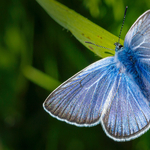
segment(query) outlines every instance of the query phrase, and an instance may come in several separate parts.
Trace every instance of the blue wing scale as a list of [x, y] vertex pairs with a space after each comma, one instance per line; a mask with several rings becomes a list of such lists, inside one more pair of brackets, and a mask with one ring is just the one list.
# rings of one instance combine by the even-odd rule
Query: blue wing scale
[[120, 83], [118, 89], [118, 91], [112, 100], [102, 118], [102, 122], [104, 129], [109, 136], [115, 140], [120, 141], [130, 140], [139, 136], [143, 133], [145, 132], [145, 128], [149, 129], [150, 117], [150, 111], [149, 104], [147, 100], [143, 95], [139, 87], [128, 77], [123, 74], [120, 74]]
[[114, 59], [113, 57], [109, 57], [99, 61], [89, 66], [78, 73], [61, 85], [54, 91], [50, 94], [44, 103], [44, 107], [46, 111], [47, 111], [53, 116], [59, 119], [78, 126], [90, 126], [99, 123], [102, 112], [106, 101], [109, 94], [108, 93], [112, 90], [116, 90], [113, 85], [116, 77], [119, 70], [115, 67]]

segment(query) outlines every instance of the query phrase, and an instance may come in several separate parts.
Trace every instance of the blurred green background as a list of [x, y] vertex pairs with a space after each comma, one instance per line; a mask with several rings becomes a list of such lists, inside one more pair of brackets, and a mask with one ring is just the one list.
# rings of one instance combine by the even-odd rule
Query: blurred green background
[[[42, 104], [45, 99], [53, 89], [44, 88], [30, 81], [26, 78], [26, 74], [35, 75], [27, 66], [31, 66], [35, 68], [56, 80], [56, 84], [52, 85], [54, 89], [60, 81], [62, 82], [93, 62], [100, 58], [88, 50], [75, 39], [68, 31], [63, 28], [52, 19], [48, 15], [36, 1], [26, 0], [10, 0], [8, 1], [1, 1], [0, 12], [0, 94], [0, 150], [66, 150], [96, 150], [100, 149], [111, 150], [124, 150], [128, 149], [137, 150], [146, 150], [150, 149], [150, 131], [149, 131], [139, 138], [129, 142], [121, 143], [115, 142], [106, 136], [100, 124], [90, 128], [79, 127], [73, 126], [57, 120], [48, 115], [43, 109]], [[124, 26], [121, 38], [124, 39], [126, 33], [135, 20], [144, 12], [150, 8], [150, 0], [119, 0], [58, 0], [63, 4], [79, 13], [110, 32], [118, 36], [122, 23], [125, 6], [128, 5], [128, 9]], [[34, 80], [44, 81], [45, 76], [37, 74]]]

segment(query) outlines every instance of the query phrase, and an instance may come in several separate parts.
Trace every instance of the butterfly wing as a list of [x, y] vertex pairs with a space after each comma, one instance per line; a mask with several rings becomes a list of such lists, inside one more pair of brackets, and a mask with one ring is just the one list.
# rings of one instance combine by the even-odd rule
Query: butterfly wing
[[143, 54], [147, 55], [147, 52], [149, 52], [150, 46], [150, 10], [147, 11], [140, 16], [131, 27], [126, 35], [124, 43], [124, 47], [127, 49], [131, 49], [132, 50], [138, 55], [138, 54], [140, 55], [139, 51], [142, 52], [143, 50]]
[[122, 73], [120, 75], [119, 73], [120, 79], [120, 83], [118, 87], [118, 91], [116, 93], [113, 98], [108, 105], [106, 112], [103, 114], [102, 119], [102, 125], [107, 135], [113, 139], [117, 141], [123, 141], [133, 139], [138, 137], [149, 129], [150, 125], [150, 111], [149, 104], [141, 91], [141, 90], [133, 80], [131, 79], [126, 75]]
[[114, 93], [115, 93], [116, 89], [117, 84], [118, 86], [118, 81], [117, 77], [118, 71], [115, 65], [114, 61], [114, 57], [110, 57], [103, 59], [92, 64], [75, 75], [62, 84], [48, 96], [43, 105], [45, 110], [51, 115], [56, 118], [60, 120], [65, 121], [68, 123], [73, 124], [79, 126], [90, 126], [95, 125], [99, 123], [102, 112], [104, 109], [107, 103]]

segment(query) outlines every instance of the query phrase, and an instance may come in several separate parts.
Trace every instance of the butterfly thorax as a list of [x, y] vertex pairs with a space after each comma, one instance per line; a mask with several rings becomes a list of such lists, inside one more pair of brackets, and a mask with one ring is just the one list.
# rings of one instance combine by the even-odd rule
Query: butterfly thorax
[[128, 49], [118, 44], [116, 47], [116, 51], [115, 56], [116, 67], [118, 68], [120, 73], [123, 73], [128, 76], [134, 81], [135, 81], [135, 82], [141, 90], [144, 96], [148, 99], [150, 99], [150, 95], [148, 93], [150, 92], [148, 92], [149, 90], [145, 83], [144, 84], [143, 77], [141, 75], [140, 65], [136, 56], [132, 50], [130, 49]]
[[117, 68], [120, 69], [121, 73], [122, 71], [124, 72], [125, 70], [127, 74], [128, 73], [134, 74], [136, 71], [137, 59], [134, 54], [130, 49], [127, 49], [120, 44], [121, 43], [116, 42], [115, 45], [116, 45], [115, 52], [116, 52], [115, 55], [115, 61], [117, 65]]

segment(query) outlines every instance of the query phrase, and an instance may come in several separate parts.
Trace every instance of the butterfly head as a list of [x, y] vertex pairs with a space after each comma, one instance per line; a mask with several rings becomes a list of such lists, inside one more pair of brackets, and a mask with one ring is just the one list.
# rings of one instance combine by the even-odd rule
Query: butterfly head
[[123, 47], [123, 45], [122, 45], [118, 42], [114, 43], [115, 47], [116, 46], [115, 50], [116, 52], [120, 51]]

